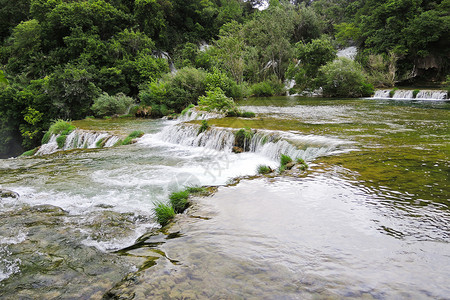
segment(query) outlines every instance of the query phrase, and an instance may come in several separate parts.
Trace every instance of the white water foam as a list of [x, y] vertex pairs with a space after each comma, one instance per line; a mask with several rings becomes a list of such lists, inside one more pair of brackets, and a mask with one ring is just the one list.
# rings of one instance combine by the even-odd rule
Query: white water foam
[[47, 143], [42, 145], [35, 155], [45, 155], [54, 153], [58, 151], [65, 150], [87, 148], [98, 148], [98, 143], [102, 143], [104, 147], [111, 147], [115, 145], [120, 139], [119, 137], [105, 132], [96, 132], [77, 129], [69, 134], [66, 138], [63, 148], [59, 148], [57, 142], [57, 138], [61, 135], [52, 135]]

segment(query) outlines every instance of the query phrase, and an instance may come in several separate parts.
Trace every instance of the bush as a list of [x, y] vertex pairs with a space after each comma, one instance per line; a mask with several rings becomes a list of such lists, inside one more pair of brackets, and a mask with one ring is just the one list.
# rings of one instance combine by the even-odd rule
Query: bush
[[285, 166], [289, 163], [293, 161], [291, 157], [287, 155], [283, 154], [281, 154], [280, 161], [281, 166]]
[[116, 94], [115, 96], [110, 96], [105, 92], [94, 100], [94, 104], [91, 107], [91, 109], [97, 117], [110, 116], [116, 114], [125, 114], [128, 110], [130, 106], [135, 102], [131, 97], [127, 97], [125, 94], [121, 93]]
[[258, 165], [257, 168], [257, 173], [260, 174], [267, 174], [272, 172], [273, 171], [269, 166], [263, 165]]
[[61, 136], [57, 137], [56, 141], [58, 146], [58, 148], [63, 149], [64, 147], [67, 136], [68, 135], [59, 135]]
[[181, 115], [185, 115], [191, 108], [195, 107], [195, 105], [191, 104], [184, 109], [183, 110], [181, 113]]
[[352, 60], [345, 58], [340, 58], [327, 64], [319, 69], [319, 75], [316, 82], [323, 88], [323, 95], [330, 97], [366, 97], [373, 94], [374, 89], [371, 84], [367, 83], [366, 78], [361, 66]]
[[421, 91], [419, 89], [415, 89], [414, 91], [413, 89], [413, 98], [416, 98], [417, 94]]
[[234, 146], [241, 148], [245, 151], [249, 151], [250, 147], [251, 141], [254, 135], [254, 133], [250, 128], [246, 127], [239, 130], [235, 133], [235, 137]]
[[156, 217], [157, 221], [161, 226], [165, 226], [166, 225], [172, 220], [175, 215], [175, 213], [173, 207], [164, 203], [160, 202], [155, 202], [154, 205], [154, 210]]
[[169, 199], [175, 213], [182, 213], [188, 206], [188, 199], [190, 192], [187, 190], [183, 190], [185, 191], [173, 192], [169, 197]]
[[395, 92], [399, 89], [397, 88], [392, 88], [394, 89], [390, 90], [389, 95], [391, 99], [395, 94]]
[[121, 142], [121, 145], [127, 145], [132, 143], [134, 139], [141, 137], [144, 135], [144, 132], [140, 131], [133, 131], [130, 135]]
[[39, 149], [39, 147], [37, 147], [31, 150], [29, 150], [25, 152], [20, 155], [22, 157], [33, 156]]
[[264, 81], [264, 82], [257, 83], [252, 85], [251, 88], [251, 93], [253, 96], [266, 97], [272, 96], [276, 93], [275, 92], [272, 87], [268, 82]]
[[215, 110], [220, 111], [227, 111], [235, 109], [236, 105], [232, 99], [227, 97], [224, 93], [221, 88], [215, 88], [214, 90], [205, 92], [208, 95], [199, 97], [198, 102], [199, 106], [203, 109], [207, 111]]
[[247, 118], [251, 118], [255, 117], [255, 113], [253, 112], [245, 111], [247, 112], [242, 112], [240, 115], [240, 117]]
[[210, 127], [206, 120], [202, 120], [202, 124], [199, 129], [197, 135], [198, 135], [205, 131]]
[[66, 135], [68, 134], [76, 128], [76, 127], [72, 125], [67, 121], [65, 121], [60, 119], [53, 122], [48, 131], [50, 134], [62, 134]]

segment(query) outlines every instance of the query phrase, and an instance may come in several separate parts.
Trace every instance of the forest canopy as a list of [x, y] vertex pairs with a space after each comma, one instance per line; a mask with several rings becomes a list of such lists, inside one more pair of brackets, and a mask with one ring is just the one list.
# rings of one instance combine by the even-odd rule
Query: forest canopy
[[[333, 80], [331, 70], [340, 64], [349, 72], [347, 78], [356, 78], [358, 93], [341, 89], [329, 88], [330, 95], [359, 96], [372, 90], [370, 86], [391, 86], [396, 83], [428, 80], [438, 82], [444, 81], [449, 72], [449, 52], [450, 0], [437, 1], [421, 0], [359, 0], [269, 1], [267, 9], [256, 9], [265, 1], [220, 0], [20, 0], [14, 1], [0, 0], [0, 157], [9, 157], [38, 145], [53, 119], [79, 119], [92, 115], [102, 115], [112, 107], [123, 107], [123, 102], [112, 105], [107, 101], [130, 101], [151, 106], [161, 115], [180, 112], [190, 104], [197, 104], [198, 99], [220, 89], [227, 98], [239, 98], [251, 95], [271, 95], [283, 92], [285, 79], [296, 79], [297, 85], [293, 88], [298, 92], [314, 89]], [[359, 53], [355, 61], [342, 60], [334, 63], [336, 50], [349, 46], [357, 46]]]

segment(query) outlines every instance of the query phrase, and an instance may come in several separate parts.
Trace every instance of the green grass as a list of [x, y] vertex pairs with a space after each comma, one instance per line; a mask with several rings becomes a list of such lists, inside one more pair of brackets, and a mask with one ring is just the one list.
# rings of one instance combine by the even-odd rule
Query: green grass
[[[145, 134], [144, 133], [143, 131], [133, 131], [130, 135], [121, 142], [121, 145], [126, 145], [131, 144], [134, 139], [137, 138], [141, 137]], [[117, 142], [116, 144], [118, 144]]]
[[57, 137], [56, 141], [58, 146], [58, 148], [63, 149], [66, 141], [67, 135], [59, 135], [61, 136]]
[[245, 111], [247, 112], [242, 112], [240, 115], [241, 117], [246, 118], [251, 118], [255, 117], [255, 113], [253, 112]]
[[41, 141], [41, 144], [45, 144], [48, 143], [51, 137], [52, 133], [49, 131], [47, 131], [44, 135]]
[[199, 129], [198, 132], [198, 134], [196, 135], [198, 135], [205, 131], [210, 127], [206, 120], [202, 120], [202, 124]]
[[235, 138], [234, 145], [241, 148], [245, 151], [249, 151], [250, 149], [250, 144], [252, 139], [254, 135], [254, 133], [251, 128], [245, 127], [235, 132]]
[[39, 149], [39, 147], [36, 147], [36, 148], [29, 150], [21, 154], [20, 156], [23, 157], [33, 156]]
[[281, 154], [280, 161], [281, 166], [285, 166], [289, 163], [293, 161], [291, 157], [287, 155], [283, 154]]
[[63, 132], [66, 134], [68, 134], [75, 129], [77, 128], [71, 124], [67, 121], [60, 119], [55, 121], [54, 121], [52, 125], [50, 127], [48, 131], [51, 133], [49, 134], [62, 134]]
[[188, 206], [188, 200], [190, 192], [187, 190], [183, 190], [185, 191], [174, 192], [170, 194], [169, 199], [172, 206], [176, 214], [177, 213], [182, 213]]
[[273, 171], [269, 166], [265, 165], [258, 165], [257, 168], [257, 173], [260, 174], [267, 174], [272, 172]]
[[414, 91], [413, 89], [413, 98], [416, 98], [417, 94], [421, 91], [419, 89], [415, 89]]
[[154, 210], [157, 222], [162, 226], [166, 225], [172, 220], [175, 215], [175, 213], [173, 207], [169, 205], [162, 202], [155, 202], [154, 205]]
[[186, 190], [187, 191], [191, 194], [206, 193], [207, 191], [208, 190], [204, 187], [198, 187], [195, 186], [191, 187], [187, 187]]
[[103, 147], [105, 143], [103, 143], [107, 141], [105, 139], [107, 138], [103, 138], [101, 139], [96, 142], [96, 147], [99, 148], [103, 148]]
[[194, 104], [190, 104], [190, 105], [186, 107], [186, 108], [182, 110], [181, 114], [182, 116], [186, 114], [191, 108], [195, 107], [195, 106]]
[[398, 88], [394, 88], [389, 92], [389, 96], [392, 98], [397, 90], [398, 90]]

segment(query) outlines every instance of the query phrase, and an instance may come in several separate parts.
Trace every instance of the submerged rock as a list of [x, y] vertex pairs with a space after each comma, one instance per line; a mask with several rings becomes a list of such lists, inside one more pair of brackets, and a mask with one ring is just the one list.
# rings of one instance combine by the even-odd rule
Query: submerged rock
[[0, 189], [0, 198], [19, 198], [19, 194], [13, 191], [4, 189]]

